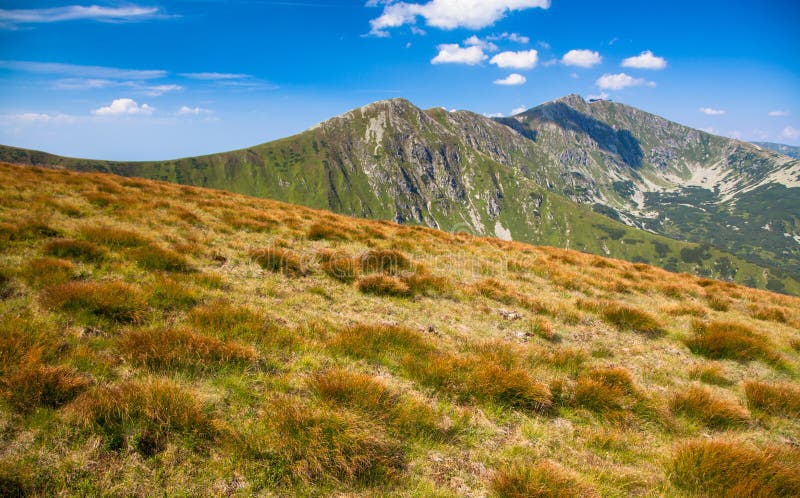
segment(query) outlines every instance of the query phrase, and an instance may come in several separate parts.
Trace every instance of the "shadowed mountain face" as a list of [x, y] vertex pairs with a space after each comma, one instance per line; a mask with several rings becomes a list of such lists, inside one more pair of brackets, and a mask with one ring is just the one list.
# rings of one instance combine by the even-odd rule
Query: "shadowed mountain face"
[[704, 133], [627, 106], [606, 101], [588, 103], [573, 95], [541, 105], [515, 116], [493, 120], [467, 111], [422, 110], [401, 99], [377, 102], [338, 116], [295, 136], [243, 150], [180, 160], [130, 163], [72, 159], [13, 148], [0, 149], [0, 159], [11, 162], [110, 172], [230, 190], [368, 218], [382, 219], [576, 249], [659, 265], [665, 268], [718, 277], [789, 292], [800, 292], [800, 161], [749, 144]]

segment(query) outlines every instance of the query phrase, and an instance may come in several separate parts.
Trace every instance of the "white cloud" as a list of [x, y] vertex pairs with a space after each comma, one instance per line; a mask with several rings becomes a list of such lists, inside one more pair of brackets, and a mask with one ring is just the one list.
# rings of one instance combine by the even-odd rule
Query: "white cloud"
[[79, 78], [100, 79], [139, 80], [158, 79], [167, 76], [167, 72], [163, 70], [138, 70], [96, 66], [88, 66], [58, 63], [33, 62], [29, 61], [8, 61], [0, 60], [0, 67], [17, 71], [41, 74], [59, 75]]
[[579, 75], [575, 72], [571, 72], [573, 73], [570, 73], [570, 77], [573, 79], [579, 79]]
[[196, 73], [182, 73], [181, 76], [189, 79], [206, 80], [233, 80], [250, 78], [252, 76], [245, 74], [213, 72], [200, 72]]
[[598, 52], [589, 50], [570, 50], [561, 59], [562, 64], [569, 66], [574, 66], [588, 68], [601, 63], [602, 61], [602, 57]]
[[95, 89], [104, 88], [115, 85], [115, 81], [104, 79], [92, 79], [70, 78], [67, 78], [56, 81], [53, 86], [58, 89], [73, 90]]
[[523, 44], [527, 44], [530, 42], [530, 38], [526, 36], [521, 35], [517, 33], [512, 33], [504, 32], [497, 35], [491, 35], [487, 37], [487, 40], [493, 41], [508, 40], [512, 42]]
[[524, 51], [510, 51], [502, 52], [494, 56], [490, 61], [491, 63], [496, 65], [501, 68], [526, 69], [531, 69], [536, 66], [538, 59], [538, 51], [534, 49]]
[[620, 73], [618, 74], [604, 74], [596, 81], [596, 85], [601, 89], [606, 90], [620, 90], [625, 88], [639, 86], [643, 85], [654, 86], [655, 84], [640, 78], [634, 78], [624, 73]]
[[481, 48], [482, 50], [492, 52], [498, 50], [498, 46], [489, 41], [481, 39], [475, 35], [474, 34], [463, 42], [465, 46], [476, 46]]
[[176, 114], [183, 116], [192, 116], [190, 115], [198, 116], [202, 114], [210, 114], [214, 111], [198, 107], [190, 107], [183, 105]]
[[28, 24], [33, 23], [48, 23], [78, 20], [90, 20], [112, 22], [133, 21], [156, 17], [159, 13], [159, 9], [155, 7], [142, 7], [134, 5], [123, 7], [107, 7], [95, 5], [88, 6], [72, 5], [60, 7], [35, 9], [0, 9], [0, 25]]
[[786, 126], [782, 132], [781, 138], [794, 140], [796, 139], [800, 139], [800, 130], [794, 128], [790, 126]]
[[77, 117], [61, 113], [55, 114], [29, 112], [18, 114], [5, 116], [6, 119], [17, 124], [49, 123], [71, 123], [75, 121]]
[[138, 105], [134, 100], [127, 98], [114, 99], [109, 106], [101, 107], [93, 111], [93, 114], [100, 116], [142, 115], [151, 115], [155, 109], [147, 104]]
[[527, 79], [522, 75], [517, 73], [513, 73], [502, 79], [494, 80], [494, 84], [500, 85], [511, 86], [521, 85], [526, 83]]
[[661, 70], [667, 67], [667, 61], [662, 57], [655, 56], [652, 52], [648, 50], [641, 53], [640, 55], [624, 59], [622, 63], [622, 67], [626, 67], [640, 69]]
[[166, 93], [179, 91], [183, 90], [183, 87], [179, 85], [170, 84], [161, 85], [149, 86], [143, 87], [144, 93], [149, 96], [160, 96]]
[[770, 111], [767, 116], [774, 117], [782, 117], [789, 116], [790, 112], [789, 111], [781, 110], [773, 110], [775, 111]]
[[504, 117], [504, 114], [502, 113], [490, 113], [486, 114], [485, 112], [484, 116], [490, 118], [497, 118]]
[[439, 53], [431, 61], [432, 64], [454, 63], [457, 64], [476, 65], [488, 58], [484, 53], [480, 46], [476, 46], [462, 47], [457, 44], [442, 44], [437, 47]]
[[[426, 3], [390, 2], [383, 2], [383, 12], [379, 17], [370, 21], [371, 29], [371, 34], [378, 36], [387, 36], [387, 29], [415, 23], [418, 17], [424, 18], [427, 25], [442, 29], [452, 29], [459, 28], [480, 29], [491, 25], [504, 17], [510, 12], [534, 8], [541, 8], [546, 9], [550, 7], [550, 0], [430, 0]], [[377, 6], [380, 2], [372, 2], [367, 5]]]
[[525, 112], [527, 109], [527, 107], [523, 105], [516, 108], [512, 109], [511, 114], [512, 116]]
[[703, 107], [698, 110], [702, 113], [711, 116], [717, 116], [726, 114], [725, 110], [706, 107]]

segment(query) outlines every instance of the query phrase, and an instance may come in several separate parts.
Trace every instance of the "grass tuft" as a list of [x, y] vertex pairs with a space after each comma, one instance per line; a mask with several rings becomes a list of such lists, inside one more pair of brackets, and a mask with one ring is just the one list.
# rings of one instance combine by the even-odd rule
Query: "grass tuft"
[[599, 493], [592, 487], [582, 482], [576, 474], [551, 461], [542, 461], [535, 464], [517, 462], [495, 471], [490, 482], [490, 488], [493, 495], [499, 498], [580, 498], [600, 497]]
[[686, 491], [704, 496], [722, 496], [739, 497], [800, 496], [800, 474], [797, 470], [800, 459], [800, 452], [796, 449], [782, 448], [770, 450], [762, 450], [750, 447], [737, 442], [719, 439], [711, 440], [694, 440], [682, 444], [677, 448], [668, 467], [668, 473], [673, 484]]
[[21, 271], [21, 276], [31, 284], [39, 287], [47, 285], [61, 284], [70, 280], [75, 276], [75, 265], [71, 262], [67, 260], [52, 258], [33, 258]]
[[103, 261], [106, 257], [106, 252], [99, 246], [91, 242], [87, 241], [67, 239], [54, 239], [45, 244], [44, 249], [45, 254], [51, 256], [69, 259], [90, 263]]
[[397, 250], [381, 249], [367, 251], [360, 258], [363, 273], [385, 273], [389, 275], [396, 275], [413, 267], [412, 262], [403, 254]]
[[776, 322], [779, 323], [787, 323], [789, 320], [789, 314], [787, 309], [782, 307], [762, 306], [753, 305], [749, 308], [751, 316], [759, 320]]
[[97, 282], [85, 281], [75, 281], [44, 288], [42, 292], [42, 301], [46, 306], [80, 315], [87, 315], [119, 322], [135, 322], [142, 317], [147, 307], [145, 300], [139, 290], [134, 286], [118, 281]]
[[168, 277], [158, 276], [150, 287], [150, 295], [148, 299], [149, 306], [167, 311], [179, 310], [192, 308], [199, 302], [200, 298], [197, 292], [181, 283]]
[[771, 415], [782, 416], [796, 419], [800, 418], [800, 388], [795, 384], [787, 382], [777, 383], [769, 383], [754, 381], [747, 381], [745, 384], [745, 392], [747, 397], [748, 405], [751, 409], [762, 411]]
[[300, 255], [293, 251], [281, 248], [264, 248], [266, 249], [255, 250], [250, 252], [251, 259], [264, 269], [274, 272], [280, 272], [289, 276], [305, 276], [311, 273], [311, 270], [306, 262], [304, 262]]
[[51, 366], [41, 364], [38, 359], [34, 359], [1, 380], [2, 394], [12, 407], [21, 412], [28, 412], [39, 406], [51, 408], [57, 408], [69, 402], [74, 398], [90, 384], [89, 380], [72, 369], [65, 366]]
[[729, 386], [733, 384], [732, 380], [728, 378], [724, 368], [721, 364], [714, 362], [707, 362], [709, 363], [696, 364], [689, 369], [689, 374], [692, 379], [699, 380], [707, 384], [722, 386]]
[[114, 248], [122, 248], [139, 247], [148, 244], [148, 240], [144, 237], [135, 232], [107, 226], [85, 226], [80, 229], [81, 236], [87, 240], [95, 243]]
[[146, 270], [172, 272], [187, 272], [192, 269], [185, 257], [174, 251], [154, 245], [148, 245], [132, 250], [130, 254], [131, 259], [136, 262], [139, 267]]
[[605, 321], [613, 325], [622, 331], [632, 331], [653, 337], [664, 335], [665, 331], [659, 321], [652, 315], [638, 308], [618, 302], [612, 301], [594, 301], [580, 300], [577, 305], [582, 308], [594, 311], [600, 314]]
[[119, 338], [119, 349], [135, 363], [157, 370], [187, 369], [199, 372], [227, 365], [250, 365], [258, 359], [258, 355], [252, 347], [233, 341], [225, 341], [195, 332], [185, 328], [157, 328], [153, 329], [134, 329], [128, 331]]
[[362, 293], [383, 296], [406, 297], [412, 295], [411, 289], [407, 283], [401, 278], [389, 275], [379, 274], [363, 276], [357, 281], [357, 287]]
[[698, 420], [710, 428], [721, 429], [746, 424], [749, 420], [749, 414], [746, 409], [735, 402], [718, 397], [707, 386], [693, 385], [688, 388], [675, 393], [670, 401], [670, 407], [673, 412]]
[[693, 353], [713, 359], [729, 359], [739, 361], [750, 361], [760, 359], [776, 366], [782, 366], [784, 361], [782, 356], [774, 350], [767, 338], [755, 332], [747, 326], [738, 323], [713, 321], [708, 323], [697, 321], [693, 323], [694, 335], [684, 341]]

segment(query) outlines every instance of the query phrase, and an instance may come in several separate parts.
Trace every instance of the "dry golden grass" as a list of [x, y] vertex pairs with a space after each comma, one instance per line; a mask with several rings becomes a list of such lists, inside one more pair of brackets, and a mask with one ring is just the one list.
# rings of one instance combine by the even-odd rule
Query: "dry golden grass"
[[683, 491], [704, 496], [745, 497], [759, 497], [796, 496], [800, 495], [800, 451], [788, 447], [764, 450], [756, 449], [740, 442], [722, 439], [710, 440], [695, 440], [679, 444], [668, 467], [669, 479]]
[[777, 322], [780, 323], [787, 323], [789, 320], [789, 313], [787, 309], [782, 307], [750, 305], [750, 312], [752, 317], [760, 320]]
[[195, 371], [202, 371], [228, 365], [250, 365], [258, 359], [258, 354], [252, 347], [233, 341], [224, 341], [217, 338], [198, 333], [185, 328], [130, 329], [119, 338], [119, 348], [131, 361], [156, 370], [189, 369]]
[[105, 438], [105, 444], [111, 449], [131, 448], [147, 456], [160, 452], [170, 437], [183, 437], [195, 444], [213, 440], [220, 434], [220, 428], [194, 393], [168, 380], [159, 378], [147, 378], [104, 386], [98, 386], [82, 394], [67, 407], [69, 416], [75, 423], [88, 429], [98, 428]]
[[692, 385], [675, 393], [670, 400], [670, 407], [674, 412], [699, 421], [711, 428], [720, 429], [745, 424], [749, 419], [749, 412], [734, 401], [725, 399], [716, 395], [707, 387], [696, 385]]
[[515, 462], [506, 467], [496, 470], [490, 483], [491, 493], [499, 498], [581, 498], [600, 497], [599, 493], [590, 486], [582, 482], [576, 474], [565, 469], [557, 463], [550, 461], [542, 461], [535, 464]]
[[653, 337], [662, 336], [665, 332], [663, 326], [659, 320], [649, 313], [635, 307], [618, 302], [608, 301], [596, 301], [578, 300], [578, 306], [584, 309], [595, 311], [607, 322], [613, 325], [622, 331], [632, 331]]
[[750, 328], [740, 323], [715, 321], [709, 322], [696, 321], [693, 326], [695, 336], [688, 338], [685, 342], [692, 352], [713, 359], [730, 359], [740, 361], [762, 360], [777, 366], [782, 366], [784, 359], [773, 347], [769, 340], [764, 336], [755, 332]]
[[81, 281], [75, 281], [44, 288], [42, 292], [42, 303], [49, 308], [62, 310], [77, 315], [92, 316], [120, 322], [134, 322], [141, 318], [147, 307], [147, 303], [139, 290], [134, 286], [118, 281], [99, 282]]
[[[800, 299], [564, 250], [341, 216], [235, 194], [107, 175], [0, 166], [0, 484], [32, 496], [117, 495], [365, 496], [610, 495], [725, 495], [713, 489], [690, 488], [666, 466], [688, 435], [721, 427], [732, 440], [791, 468], [791, 439], [800, 429], [795, 390], [800, 358], [790, 346], [799, 341]], [[359, 278], [400, 281], [402, 299], [358, 292]], [[645, 313], [669, 334], [631, 334]], [[714, 385], [711, 397], [681, 389], [688, 378]], [[785, 310], [786, 321], [758, 321], [753, 309]], [[733, 400], [746, 396], [754, 421], [739, 422], [742, 407]], [[683, 335], [699, 354], [740, 361], [706, 361], [681, 344]], [[684, 396], [677, 416], [669, 409], [673, 392]], [[266, 247], [273, 251], [257, 262], [248, 250]], [[66, 239], [64, 258], [46, 254]], [[709, 307], [714, 297], [728, 304], [725, 312]], [[104, 254], [95, 260], [84, 244]], [[768, 365], [747, 363], [744, 357], [766, 361]]]
[[274, 272], [280, 272], [290, 276], [305, 276], [311, 273], [311, 269], [307, 263], [300, 255], [293, 251], [287, 249], [277, 248], [266, 248], [252, 251], [248, 254], [252, 260], [264, 269]]
[[358, 279], [357, 284], [358, 289], [363, 293], [379, 296], [387, 296], [404, 297], [411, 296], [412, 292], [410, 286], [401, 278], [389, 275], [378, 274], [364, 276]]
[[107, 255], [105, 251], [100, 247], [93, 243], [88, 241], [65, 239], [54, 239], [45, 244], [44, 249], [45, 254], [51, 256], [85, 262], [99, 262], [105, 259]]
[[267, 463], [278, 477], [275, 484], [281, 484], [281, 480], [288, 479], [309, 484], [327, 482], [363, 485], [385, 483], [395, 478], [405, 467], [405, 457], [403, 448], [378, 427], [350, 413], [326, 410], [286, 397], [279, 397], [271, 402], [267, 412], [248, 432], [242, 450], [248, 456]]
[[771, 415], [800, 418], [800, 387], [796, 384], [787, 382], [773, 383], [769, 383], [754, 381], [747, 381], [745, 384], [745, 391], [747, 398], [748, 404], [751, 409], [762, 411]]

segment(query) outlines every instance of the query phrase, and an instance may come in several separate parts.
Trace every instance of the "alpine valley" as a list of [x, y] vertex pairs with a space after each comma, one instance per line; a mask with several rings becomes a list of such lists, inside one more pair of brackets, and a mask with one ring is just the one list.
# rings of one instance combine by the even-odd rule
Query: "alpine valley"
[[421, 110], [402, 98], [375, 102], [324, 122], [298, 135], [241, 150], [198, 157], [152, 162], [118, 162], [67, 158], [19, 148], [0, 147], [0, 161], [108, 173], [214, 188], [329, 210], [344, 214], [573, 249], [788, 293], [800, 295], [800, 160], [768, 148], [708, 134], [622, 104], [603, 100], [587, 102], [578, 95], [570, 95], [507, 118], [490, 118], [467, 111]]

